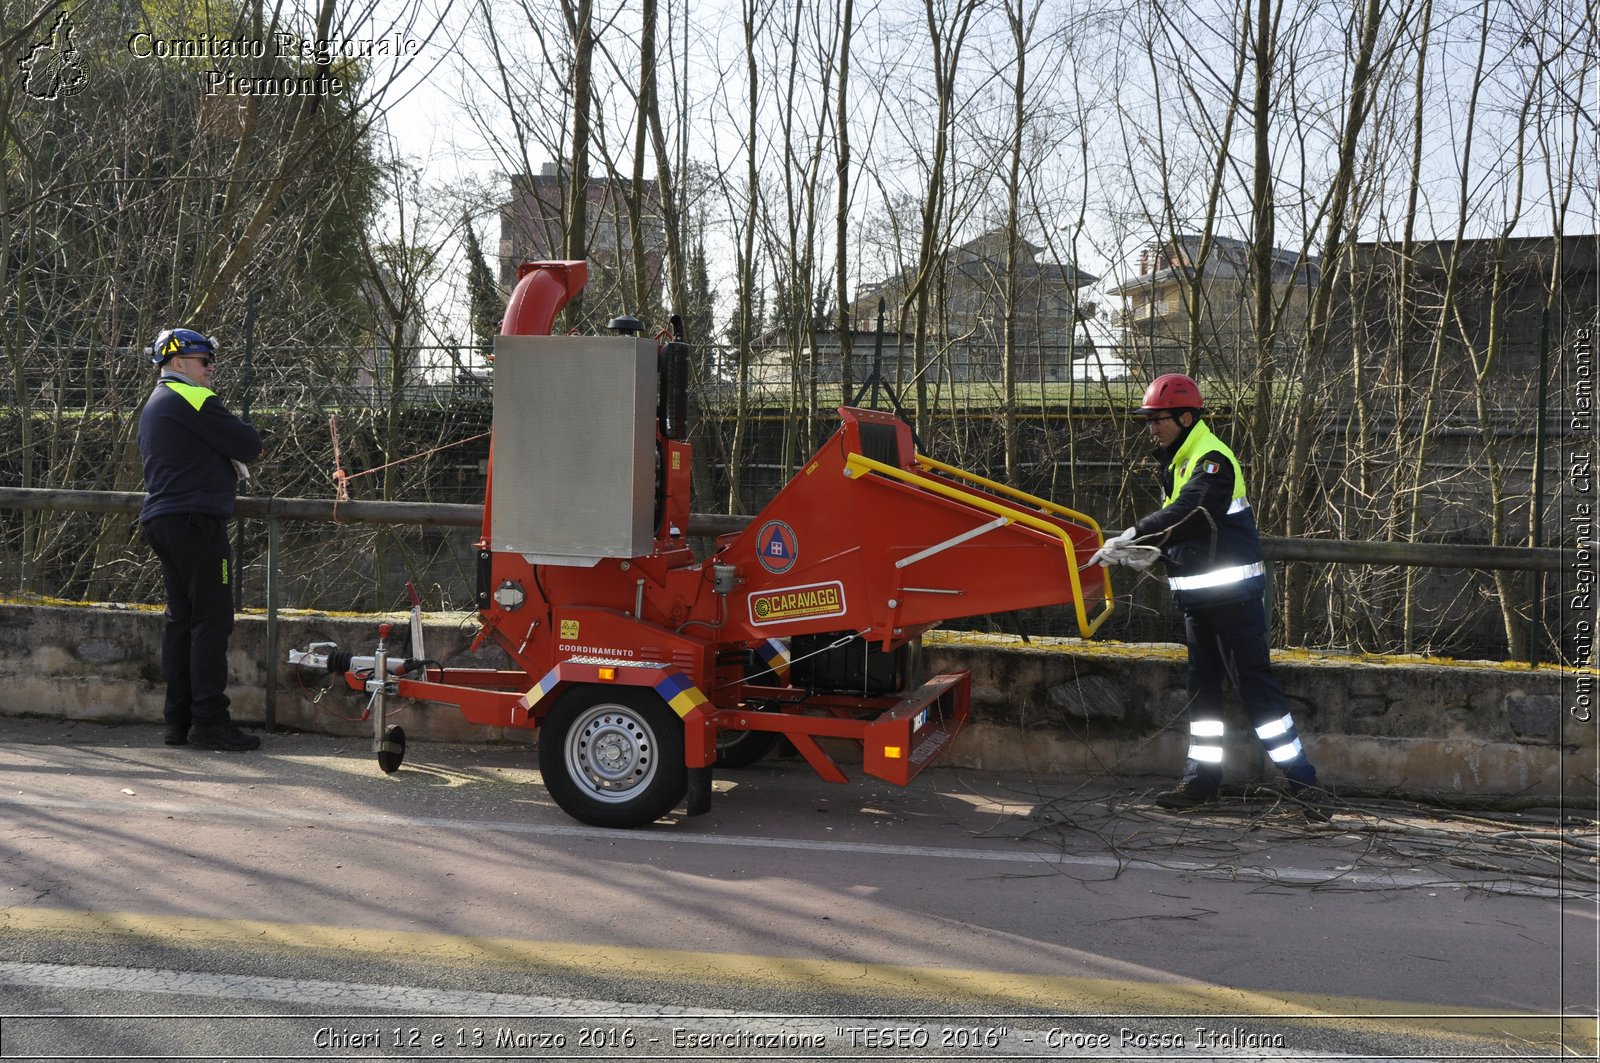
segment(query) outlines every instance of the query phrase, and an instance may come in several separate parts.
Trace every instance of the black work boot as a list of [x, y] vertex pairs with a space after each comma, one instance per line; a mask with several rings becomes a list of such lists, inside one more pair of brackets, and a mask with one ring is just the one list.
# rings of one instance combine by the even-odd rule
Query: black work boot
[[256, 749], [260, 744], [259, 737], [243, 732], [230, 721], [223, 721], [218, 723], [196, 724], [188, 734], [188, 743], [200, 748], [233, 752], [241, 752]]
[[1158, 794], [1155, 799], [1157, 805], [1164, 809], [1182, 810], [1196, 808], [1213, 802], [1217, 799], [1218, 790], [1207, 788], [1193, 781], [1181, 783], [1177, 788]]
[[169, 746], [182, 746], [188, 744], [188, 736], [192, 723], [192, 719], [187, 707], [175, 707], [169, 704], [163, 708], [164, 728], [164, 743]]
[[1335, 799], [1331, 793], [1319, 785], [1302, 783], [1291, 780], [1287, 788], [1288, 797], [1299, 807], [1301, 813], [1308, 822], [1322, 824], [1331, 822], [1335, 803]]
[[1307, 821], [1313, 823], [1329, 823], [1332, 818], [1332, 811], [1335, 800], [1332, 794], [1319, 784], [1317, 773], [1310, 763], [1302, 759], [1299, 763], [1295, 763], [1285, 767], [1286, 790], [1289, 797], [1299, 808]]

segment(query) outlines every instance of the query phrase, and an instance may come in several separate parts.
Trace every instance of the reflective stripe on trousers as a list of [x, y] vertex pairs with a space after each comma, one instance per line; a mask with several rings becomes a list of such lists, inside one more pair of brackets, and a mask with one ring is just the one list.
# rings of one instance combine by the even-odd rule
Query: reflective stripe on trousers
[[1189, 759], [1208, 765], [1220, 765], [1224, 758], [1223, 739], [1226, 731], [1222, 719], [1214, 720], [1191, 720], [1190, 725], [1191, 741], [1188, 752]]
[[1296, 733], [1292, 716], [1286, 714], [1281, 719], [1267, 722], [1256, 728], [1258, 738], [1266, 749], [1269, 757], [1273, 762], [1280, 765], [1298, 759], [1303, 754], [1303, 746]]
[[[1292, 716], [1286, 714], [1280, 719], [1271, 720], [1256, 727], [1256, 734], [1274, 764], [1283, 765], [1301, 758], [1304, 752], [1303, 745], [1296, 732]], [[1197, 719], [1190, 722], [1190, 744], [1187, 757], [1201, 764], [1221, 766], [1224, 759], [1225, 724], [1221, 719]]]

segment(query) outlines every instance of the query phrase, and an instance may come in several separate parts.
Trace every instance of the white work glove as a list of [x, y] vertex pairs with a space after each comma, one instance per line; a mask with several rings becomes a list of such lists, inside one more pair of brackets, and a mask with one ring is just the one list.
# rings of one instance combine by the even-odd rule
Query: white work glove
[[244, 463], [236, 459], [229, 459], [236, 474], [236, 478], [242, 482], [249, 482], [252, 478], [252, 470]]
[[1112, 538], [1105, 541], [1102, 547], [1091, 557], [1089, 564], [1099, 564], [1102, 568], [1122, 563], [1120, 546], [1130, 544], [1136, 533], [1134, 527], [1130, 527]]
[[1122, 533], [1105, 542], [1104, 546], [1091, 558], [1090, 563], [1108, 567], [1113, 564], [1123, 565], [1138, 571], [1146, 570], [1153, 565], [1160, 555], [1159, 547], [1135, 544], [1136, 532], [1134, 528], [1128, 528]]
[[1153, 546], [1139, 545], [1128, 542], [1120, 545], [1121, 564], [1136, 571], [1144, 571], [1150, 568], [1161, 555], [1160, 549]]

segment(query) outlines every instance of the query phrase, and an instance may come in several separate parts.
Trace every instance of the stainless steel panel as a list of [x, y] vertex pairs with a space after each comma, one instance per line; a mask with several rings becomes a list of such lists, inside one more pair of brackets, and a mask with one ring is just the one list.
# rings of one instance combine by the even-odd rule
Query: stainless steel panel
[[590, 566], [602, 558], [643, 556], [652, 552], [655, 466], [656, 354], [654, 341], [636, 337], [498, 336], [495, 343], [490, 548], [527, 554], [538, 563]]

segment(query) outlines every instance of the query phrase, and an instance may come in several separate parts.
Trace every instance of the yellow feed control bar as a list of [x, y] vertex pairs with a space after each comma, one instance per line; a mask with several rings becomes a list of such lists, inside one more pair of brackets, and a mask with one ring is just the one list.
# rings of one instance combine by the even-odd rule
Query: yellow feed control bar
[[[1000, 517], [1059, 539], [1064, 547], [1078, 626], [1083, 637], [1090, 638], [1113, 611], [1113, 597], [1109, 569], [1106, 573], [1103, 607], [1091, 621], [1084, 606], [1079, 566], [1073, 541], [1061, 528], [1039, 516], [963, 490], [955, 486], [868, 458], [858, 453], [849, 453], [847, 457], [846, 474], [853, 477], [859, 472], [874, 472]], [[984, 489], [1027, 504], [1065, 520], [1090, 528], [1103, 539], [1098, 523], [1088, 516], [1006, 486], [979, 477], [919, 454], [914, 459], [924, 469], [967, 481]]]

